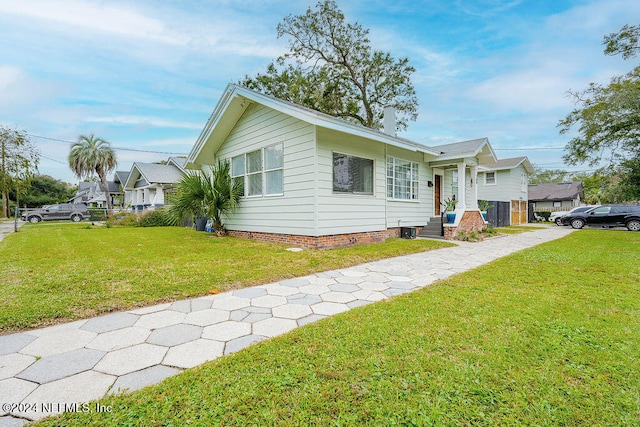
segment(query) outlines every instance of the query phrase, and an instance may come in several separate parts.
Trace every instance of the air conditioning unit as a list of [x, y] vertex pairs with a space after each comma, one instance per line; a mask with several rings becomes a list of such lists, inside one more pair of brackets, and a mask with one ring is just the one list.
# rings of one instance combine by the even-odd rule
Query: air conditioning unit
[[401, 238], [408, 239], [415, 239], [416, 237], [416, 228], [414, 227], [401, 227]]

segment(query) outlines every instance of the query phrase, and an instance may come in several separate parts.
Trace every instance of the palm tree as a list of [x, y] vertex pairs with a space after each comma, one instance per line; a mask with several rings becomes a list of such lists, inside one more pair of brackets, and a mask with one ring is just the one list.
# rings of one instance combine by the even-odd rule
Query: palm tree
[[186, 174], [177, 185], [176, 191], [171, 197], [171, 212], [177, 220], [188, 218], [194, 220], [200, 217], [212, 218], [214, 228], [219, 235], [224, 234], [224, 225], [221, 217], [226, 216], [235, 210], [239, 204], [243, 191], [243, 185], [241, 181], [233, 180], [230, 175], [230, 162], [226, 160], [219, 160], [209, 173], [202, 170], [196, 173]]
[[92, 134], [88, 136], [80, 135], [76, 143], [72, 144], [68, 158], [70, 167], [78, 178], [89, 177], [95, 173], [99, 176], [105, 193], [107, 209], [112, 210], [112, 204], [106, 178], [106, 174], [116, 169], [117, 162], [114, 151], [108, 142]]

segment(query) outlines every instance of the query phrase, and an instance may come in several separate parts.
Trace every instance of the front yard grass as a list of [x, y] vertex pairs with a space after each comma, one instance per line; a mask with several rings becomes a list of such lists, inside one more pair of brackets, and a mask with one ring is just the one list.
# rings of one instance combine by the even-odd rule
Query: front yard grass
[[198, 296], [354, 265], [372, 260], [445, 247], [452, 244], [439, 241], [390, 239], [386, 243], [323, 251], [307, 250], [295, 253], [285, 250], [289, 246], [263, 243], [228, 237], [220, 238], [211, 234], [178, 227], [161, 227], [153, 228], [92, 226], [87, 223], [66, 223], [27, 224], [0, 242], [0, 275], [3, 284], [0, 299], [0, 334], [23, 329], [89, 317], [111, 311]]
[[359, 308], [325, 319], [201, 366], [134, 393], [101, 399], [100, 404], [112, 406], [112, 413], [69, 413], [37, 424], [45, 426], [190, 425], [425, 425], [443, 426], [550, 425], [579, 426], [637, 425], [640, 415], [640, 251], [640, 233], [582, 230], [563, 238], [512, 255], [409, 294]]

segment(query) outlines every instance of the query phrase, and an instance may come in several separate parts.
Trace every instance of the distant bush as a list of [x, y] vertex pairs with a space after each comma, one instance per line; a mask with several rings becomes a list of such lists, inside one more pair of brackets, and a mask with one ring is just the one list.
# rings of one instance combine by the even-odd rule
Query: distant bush
[[153, 227], [172, 226], [176, 225], [175, 217], [170, 214], [167, 209], [162, 208], [151, 211], [146, 211], [139, 215], [138, 220], [138, 226], [143, 227]]
[[106, 221], [107, 219], [107, 210], [103, 208], [89, 208], [90, 218], [91, 221]]
[[549, 221], [549, 218], [551, 214], [551, 212], [546, 212], [548, 211], [543, 212], [539, 212], [537, 211], [533, 213], [536, 214], [541, 217], [543, 217], [545, 221]]

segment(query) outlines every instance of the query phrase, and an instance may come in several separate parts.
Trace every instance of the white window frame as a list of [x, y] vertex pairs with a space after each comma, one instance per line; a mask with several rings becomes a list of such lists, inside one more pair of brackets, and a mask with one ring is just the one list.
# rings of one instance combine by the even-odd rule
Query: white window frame
[[[376, 165], [374, 159], [351, 154], [336, 151], [332, 153], [331, 159], [332, 163], [332, 190], [333, 194], [349, 195], [368, 196], [375, 196], [375, 173]], [[337, 191], [335, 188], [335, 173], [334, 156], [339, 155], [371, 161], [371, 192], [364, 192], [350, 191]]]
[[[266, 197], [280, 196], [284, 195], [284, 148], [282, 143], [277, 143], [262, 148], [246, 152], [232, 157], [231, 160], [231, 175], [233, 179], [243, 178], [243, 197], [249, 198]], [[270, 148], [276, 147], [280, 146], [281, 157], [282, 163], [277, 167], [266, 169], [265, 164], [265, 151]], [[267, 193], [267, 186], [266, 182], [268, 173], [276, 172], [278, 171], [282, 171], [282, 190], [274, 193]], [[247, 159], [249, 154], [258, 152], [259, 151], [261, 156], [260, 169], [252, 172], [248, 172], [248, 168]], [[249, 177], [260, 175], [261, 179], [261, 190], [259, 194], [248, 194], [249, 186]], [[242, 174], [235, 170], [234, 164], [234, 160], [239, 157], [243, 157], [243, 169]]]
[[[387, 179], [386, 186], [386, 196], [388, 199], [400, 201], [418, 201], [419, 197], [419, 164], [408, 160], [387, 156], [387, 162], [386, 175]], [[410, 190], [406, 197], [396, 197], [397, 176], [396, 171], [396, 167], [399, 162], [409, 163], [409, 172], [410, 176], [408, 180], [408, 186], [405, 182], [405, 186]], [[391, 172], [389, 169], [389, 162], [391, 162]]]
[[522, 173], [521, 176], [521, 191], [523, 192], [527, 192], [528, 186], [528, 182], [527, 175], [524, 173]]
[[[495, 171], [491, 171], [489, 172], [485, 172], [484, 175], [484, 185], [497, 185], [497, 172]], [[493, 174], [493, 182], [489, 182], [489, 174]]]

